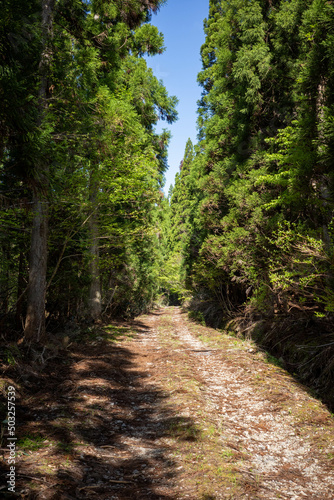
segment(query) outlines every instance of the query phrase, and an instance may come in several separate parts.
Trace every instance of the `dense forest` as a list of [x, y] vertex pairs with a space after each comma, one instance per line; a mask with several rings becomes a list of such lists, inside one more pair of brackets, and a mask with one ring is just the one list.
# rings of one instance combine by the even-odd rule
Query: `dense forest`
[[176, 118], [177, 97], [170, 97], [162, 84], [147, 66], [143, 56], [157, 54], [164, 50], [163, 36], [149, 21], [162, 2], [157, 0], [124, 2], [67, 0], [55, 1], [8, 0], [4, 2], [0, 24], [0, 100], [1, 149], [0, 153], [1, 245], [0, 293], [2, 330], [23, 331], [27, 341], [42, 342], [48, 332], [67, 321], [97, 320], [104, 315], [135, 315], [152, 306], [158, 290], [157, 270], [161, 265], [162, 253], [159, 247], [158, 226], [169, 133], [156, 134], [154, 128], [159, 118], [171, 124]]
[[203, 93], [198, 106], [198, 143], [188, 141], [174, 186], [167, 199], [162, 193], [170, 132], [157, 133], [154, 128], [160, 118], [170, 124], [177, 120], [176, 101], [148, 67], [143, 56], [161, 53], [164, 49], [163, 35], [150, 23], [151, 15], [165, 2], [158, 0], [86, 0], [4, 0], [0, 24], [0, 325], [6, 339], [42, 343], [63, 324], [98, 321], [106, 317], [133, 317], [151, 308], [157, 301], [188, 306], [194, 317], [216, 327], [225, 327], [253, 337], [285, 361], [290, 369], [306, 378], [315, 377], [318, 388], [328, 391], [333, 385], [334, 347], [333, 335], [334, 289], [333, 217], [334, 97], [334, 6], [326, 0], [261, 1], [209, 1], [209, 17], [204, 22], [206, 40], [201, 50], [202, 70], [197, 77]]
[[206, 39], [201, 51], [203, 69], [197, 77], [203, 91], [198, 110], [199, 141], [195, 147], [189, 140], [170, 199], [172, 226], [169, 230], [169, 256], [166, 268], [173, 294], [189, 300], [195, 317], [217, 327], [223, 326], [254, 337], [287, 364], [291, 370], [307, 379], [316, 379], [315, 385], [329, 396], [333, 386], [334, 346], [333, 335], [334, 289], [333, 233], [334, 79], [334, 9], [332, 3], [323, 0], [278, 2], [257, 1], [251, 2], [210, 0], [209, 18], [204, 22]]

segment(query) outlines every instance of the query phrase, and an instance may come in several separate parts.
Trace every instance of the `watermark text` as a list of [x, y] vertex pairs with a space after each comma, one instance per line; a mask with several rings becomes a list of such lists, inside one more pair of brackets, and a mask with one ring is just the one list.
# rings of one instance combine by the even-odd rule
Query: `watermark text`
[[7, 460], [9, 467], [9, 471], [6, 476], [7, 478], [8, 491], [15, 492], [16, 478], [16, 441], [17, 439], [15, 434], [16, 422], [16, 396], [15, 387], [9, 386], [7, 389], [7, 411], [8, 415], [7, 422], [8, 427], [7, 430], [7, 444], [8, 456]]

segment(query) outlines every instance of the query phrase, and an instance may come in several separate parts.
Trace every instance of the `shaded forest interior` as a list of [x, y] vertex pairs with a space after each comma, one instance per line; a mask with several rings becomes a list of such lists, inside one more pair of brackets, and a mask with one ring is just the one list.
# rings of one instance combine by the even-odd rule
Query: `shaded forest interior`
[[333, 408], [334, 394], [334, 230], [333, 226], [334, 92], [334, 5], [326, 0], [277, 2], [209, 1], [209, 16], [204, 22], [206, 39], [201, 51], [203, 67], [197, 78], [203, 90], [198, 109], [198, 143], [188, 142], [174, 185], [167, 198], [162, 193], [170, 131], [156, 132], [155, 127], [159, 119], [171, 125], [177, 118], [177, 101], [148, 67], [143, 56], [161, 53], [164, 49], [163, 35], [149, 22], [163, 1], [4, 0], [0, 25], [0, 293], [1, 363], [5, 371], [37, 357], [43, 365], [48, 354], [66, 347], [71, 331], [85, 331], [113, 318], [133, 318], [159, 304], [183, 305], [195, 320], [238, 334], [252, 337], [282, 365], [308, 384]]

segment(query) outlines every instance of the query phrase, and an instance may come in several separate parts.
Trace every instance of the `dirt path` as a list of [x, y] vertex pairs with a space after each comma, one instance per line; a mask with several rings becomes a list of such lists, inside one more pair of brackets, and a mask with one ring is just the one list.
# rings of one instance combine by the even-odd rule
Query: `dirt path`
[[327, 410], [282, 369], [267, 362], [265, 354], [258, 352], [251, 342], [242, 341], [189, 321], [179, 308], [166, 308], [127, 324], [106, 326], [90, 332], [79, 342], [74, 339], [65, 354], [51, 362], [47, 371], [23, 377], [19, 415], [18, 490], [23, 498], [54, 499], [186, 499], [199, 500], [222, 499], [334, 499], [334, 419]]

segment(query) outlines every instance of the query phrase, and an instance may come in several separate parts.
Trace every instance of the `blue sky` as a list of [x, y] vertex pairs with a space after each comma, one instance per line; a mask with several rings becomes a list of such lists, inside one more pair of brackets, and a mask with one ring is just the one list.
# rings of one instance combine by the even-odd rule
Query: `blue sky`
[[202, 68], [200, 56], [200, 48], [204, 41], [203, 20], [208, 16], [209, 0], [168, 0], [158, 13], [152, 17], [151, 23], [156, 26], [164, 35], [166, 50], [163, 54], [146, 58], [148, 64], [153, 70], [156, 77], [162, 80], [170, 95], [176, 95], [179, 100], [178, 110], [179, 118], [175, 124], [169, 125], [161, 121], [157, 128], [158, 133], [162, 128], [168, 128], [173, 136], [170, 143], [168, 159], [169, 169], [166, 173], [166, 184], [164, 190], [167, 195], [170, 184], [174, 184], [174, 178], [183, 157], [186, 141], [190, 137], [193, 142], [197, 143], [197, 131], [196, 127], [197, 113], [197, 102], [201, 95], [201, 88], [197, 83], [197, 74]]

